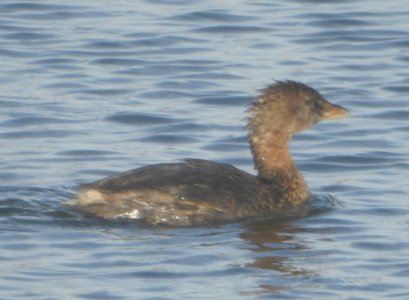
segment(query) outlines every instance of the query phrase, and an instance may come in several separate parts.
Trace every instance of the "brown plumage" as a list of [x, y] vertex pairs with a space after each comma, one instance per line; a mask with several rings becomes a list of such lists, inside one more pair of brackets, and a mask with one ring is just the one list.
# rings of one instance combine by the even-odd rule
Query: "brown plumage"
[[292, 81], [278, 81], [262, 90], [261, 95], [254, 100], [249, 110], [250, 116], [248, 121], [249, 139], [255, 167], [258, 172], [256, 176], [249, 174], [230, 165], [203, 160], [189, 159], [182, 162], [146, 166], [111, 177], [106, 178], [84, 186], [75, 198], [66, 204], [88, 214], [104, 218], [133, 218], [152, 224], [160, 224], [182, 226], [201, 225], [233, 221], [245, 218], [290, 213], [301, 209], [308, 201], [310, 194], [304, 179], [293, 162], [289, 150], [289, 142], [293, 134], [309, 128], [320, 120], [340, 118], [347, 115], [347, 111], [342, 107], [329, 103], [315, 90], [301, 83]]

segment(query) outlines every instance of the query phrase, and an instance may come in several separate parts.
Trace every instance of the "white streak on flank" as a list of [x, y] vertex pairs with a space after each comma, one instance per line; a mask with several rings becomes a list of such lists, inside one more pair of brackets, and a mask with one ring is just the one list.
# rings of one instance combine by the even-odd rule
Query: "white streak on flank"
[[116, 215], [115, 218], [125, 218], [134, 219], [138, 219], [140, 218], [140, 214], [138, 210], [136, 208], [135, 210], [128, 212]]

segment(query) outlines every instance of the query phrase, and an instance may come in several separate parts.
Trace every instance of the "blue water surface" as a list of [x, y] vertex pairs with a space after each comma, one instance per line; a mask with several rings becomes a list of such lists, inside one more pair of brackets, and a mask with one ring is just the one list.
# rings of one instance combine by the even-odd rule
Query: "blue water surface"
[[[118, 1], [4, 0], [0, 5], [0, 299], [377, 299], [409, 299], [409, 153], [409, 5], [407, 1], [341, 1], [319, 0], [277, 1], [188, 1], [184, 0]], [[316, 88], [330, 101], [347, 107], [352, 115], [349, 119], [319, 124], [309, 131], [296, 136], [291, 145], [293, 156], [315, 195], [312, 213], [304, 218], [251, 222], [212, 227], [179, 229], [147, 228], [131, 222], [106, 221], [84, 217], [65, 209], [61, 204], [76, 193], [79, 184], [143, 165], [193, 157], [225, 162], [254, 173], [250, 151], [246, 139], [245, 121], [247, 105], [263, 86], [281, 79], [299, 80]]]

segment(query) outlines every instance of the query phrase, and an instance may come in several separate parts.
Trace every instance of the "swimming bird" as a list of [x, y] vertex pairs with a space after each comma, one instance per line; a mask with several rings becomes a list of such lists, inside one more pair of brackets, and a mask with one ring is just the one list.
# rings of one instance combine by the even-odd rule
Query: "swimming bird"
[[148, 165], [84, 185], [74, 199], [67, 202], [68, 206], [89, 215], [110, 219], [121, 218], [137, 219], [148, 224], [158, 224], [176, 226], [193, 226], [232, 222], [247, 218], [266, 217], [296, 211], [307, 204], [311, 196], [305, 180], [294, 163], [289, 150], [289, 143], [293, 134], [306, 130], [319, 121], [342, 118], [348, 115], [348, 111], [344, 108], [329, 102], [314, 89], [301, 82], [288, 81], [277, 81], [261, 90], [260, 94], [250, 105], [248, 123], [248, 137], [257, 175], [252, 175], [231, 165], [198, 159], [186, 159], [179, 162]]

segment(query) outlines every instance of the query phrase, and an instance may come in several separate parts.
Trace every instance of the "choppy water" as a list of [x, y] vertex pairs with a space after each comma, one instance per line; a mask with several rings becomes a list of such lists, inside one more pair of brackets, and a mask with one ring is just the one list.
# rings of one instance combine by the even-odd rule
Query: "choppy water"
[[[295, 1], [130, 1], [6, 1], [0, 5], [0, 299], [45, 299], [409, 299], [409, 184], [408, 177], [409, 155], [409, 4], [405, 1], [335, 1], [325, 0]], [[187, 156], [227, 162], [252, 173], [252, 163], [243, 128], [246, 105], [259, 89], [274, 79], [300, 80], [316, 88], [331, 101], [346, 107], [353, 113], [349, 119], [319, 124], [312, 130], [296, 137], [292, 145], [292, 152], [317, 198], [315, 213], [300, 219], [228, 225], [210, 228], [178, 229], [143, 228], [131, 223], [107, 222], [83, 217], [64, 210], [60, 204], [75, 193], [78, 184], [92, 181], [113, 173], [151, 163], [170, 161]]]

